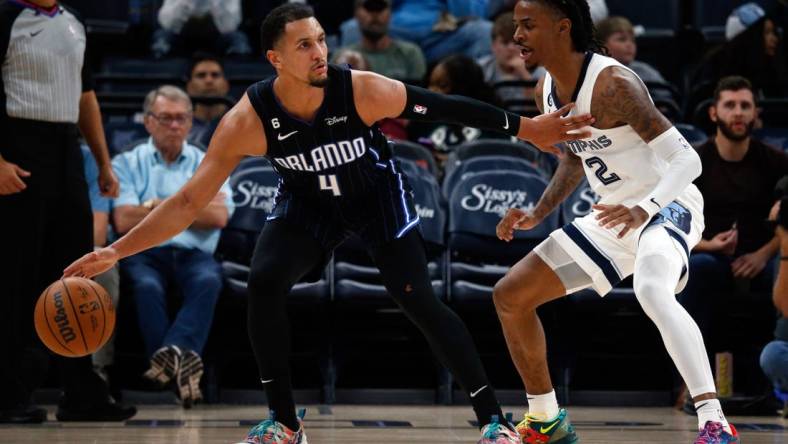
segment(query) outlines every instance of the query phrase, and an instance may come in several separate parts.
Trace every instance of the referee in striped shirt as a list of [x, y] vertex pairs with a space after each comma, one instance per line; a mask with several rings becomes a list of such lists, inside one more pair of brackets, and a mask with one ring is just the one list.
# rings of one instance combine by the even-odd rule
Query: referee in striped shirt
[[[91, 148], [98, 165], [100, 187], [104, 196], [113, 197], [118, 194], [118, 181], [112, 172], [97, 101], [85, 60], [86, 34], [84, 26], [72, 11], [53, 0], [0, 0], [0, 53], [2, 57], [0, 88], [0, 286], [0, 340], [4, 346], [0, 366], [0, 423], [43, 422], [47, 412], [30, 404], [30, 395], [45, 375], [48, 359], [34, 333], [33, 312], [35, 301], [46, 286], [60, 277], [62, 269], [72, 260], [92, 250], [92, 217], [78, 137], [81, 132]], [[90, 357], [71, 359], [57, 357], [55, 361], [64, 392], [56, 414], [59, 420], [106, 421], [127, 419], [136, 413], [134, 407], [124, 407], [112, 401], [105, 382], [93, 372]]]

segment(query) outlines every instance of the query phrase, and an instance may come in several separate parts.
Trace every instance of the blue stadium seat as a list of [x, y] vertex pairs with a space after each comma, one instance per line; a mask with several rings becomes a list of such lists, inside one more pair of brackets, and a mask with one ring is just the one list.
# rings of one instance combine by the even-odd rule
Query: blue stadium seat
[[676, 123], [675, 126], [693, 147], [698, 147], [704, 144], [708, 139], [708, 135], [702, 130], [690, 124], [680, 123]]
[[230, 177], [230, 183], [233, 193], [233, 199], [236, 207], [234, 213], [222, 233], [217, 250], [217, 255], [220, 259], [246, 265], [250, 262], [256, 240], [265, 223], [267, 217], [273, 209], [279, 181], [279, 177], [266, 158], [248, 158], [243, 160]]
[[555, 211], [539, 226], [532, 230], [515, 232], [515, 240], [507, 243], [496, 238], [495, 228], [501, 217], [511, 207], [528, 209], [534, 206], [547, 186], [547, 181], [538, 175], [514, 171], [496, 171], [470, 174], [452, 191], [449, 209], [449, 297], [453, 304], [491, 304], [492, 288], [495, 282], [502, 277], [508, 267], [523, 257], [539, 242], [558, 227], [558, 215]]
[[481, 172], [506, 170], [519, 171], [538, 175], [547, 178], [548, 174], [544, 171], [539, 169], [535, 164], [525, 159], [511, 156], [491, 155], [472, 157], [464, 161], [458, 161], [454, 163], [452, 168], [445, 173], [442, 186], [442, 193], [444, 197], [450, 196], [452, 191], [463, 179], [465, 175]]
[[148, 137], [148, 133], [143, 124], [139, 123], [126, 121], [112, 122], [113, 121], [104, 123], [104, 129], [110, 153], [113, 156], [130, 148], [134, 142], [141, 141]]
[[389, 146], [393, 155], [400, 159], [407, 159], [416, 163], [419, 167], [428, 171], [434, 176], [437, 177], [438, 173], [438, 168], [434, 157], [428, 149], [418, 144], [407, 141], [390, 141]]
[[522, 141], [511, 141], [499, 139], [481, 139], [471, 142], [467, 142], [456, 147], [449, 155], [444, 167], [446, 175], [463, 162], [471, 158], [483, 156], [506, 156], [524, 159], [544, 172], [547, 176], [551, 176], [557, 163], [556, 158], [552, 155], [544, 153], [530, 143]]
[[755, 137], [760, 138], [763, 142], [788, 152], [788, 128], [763, 128], [755, 131]]
[[564, 225], [571, 222], [578, 217], [582, 217], [588, 214], [592, 211], [592, 205], [596, 203], [599, 199], [590, 186], [585, 177], [578, 186], [566, 200], [561, 205], [561, 223]]

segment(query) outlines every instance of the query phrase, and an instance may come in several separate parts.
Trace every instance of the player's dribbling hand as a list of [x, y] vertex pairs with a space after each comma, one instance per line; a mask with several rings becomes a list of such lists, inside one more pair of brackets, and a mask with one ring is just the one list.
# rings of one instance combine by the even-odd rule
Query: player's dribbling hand
[[529, 124], [522, 124], [529, 119], [522, 120], [518, 138], [529, 141], [542, 151], [557, 154], [561, 150], [554, 145], [563, 142], [591, 137], [591, 132], [586, 128], [594, 123], [595, 119], [589, 114], [574, 116], [565, 116], [576, 104], [570, 103], [551, 113], [543, 114], [530, 119]]
[[74, 276], [89, 278], [100, 274], [112, 268], [117, 262], [119, 258], [116, 249], [109, 247], [99, 249], [85, 255], [71, 264], [64, 270], [62, 278]]
[[514, 230], [530, 230], [541, 222], [541, 220], [534, 216], [533, 213], [516, 208], [510, 208], [498, 224], [496, 228], [496, 234], [498, 238], [507, 242], [511, 241], [514, 237]]
[[648, 213], [637, 205], [631, 208], [621, 205], [611, 205], [595, 204], [592, 208], [600, 212], [595, 216], [600, 226], [609, 229], [616, 227], [623, 224], [624, 228], [618, 233], [618, 238], [622, 238], [630, 231], [636, 229], [648, 221]]

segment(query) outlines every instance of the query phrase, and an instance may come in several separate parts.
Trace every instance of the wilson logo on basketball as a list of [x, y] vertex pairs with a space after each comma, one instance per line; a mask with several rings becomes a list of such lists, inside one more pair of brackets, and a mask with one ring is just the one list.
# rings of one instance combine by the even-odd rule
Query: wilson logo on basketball
[[56, 312], [54, 319], [58, 327], [59, 332], [62, 338], [68, 343], [76, 339], [76, 336], [71, 326], [67, 315], [65, 309], [62, 293], [59, 291], [53, 295]]

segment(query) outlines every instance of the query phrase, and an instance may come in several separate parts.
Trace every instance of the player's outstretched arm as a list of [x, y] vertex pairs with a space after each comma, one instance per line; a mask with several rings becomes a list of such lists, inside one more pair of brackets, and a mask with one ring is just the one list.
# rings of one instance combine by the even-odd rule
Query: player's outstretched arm
[[566, 141], [590, 137], [590, 132], [581, 129], [593, 123], [594, 119], [588, 114], [577, 116], [564, 116], [574, 105], [570, 104], [555, 112], [540, 116], [534, 119], [525, 118], [489, 104], [463, 96], [438, 94], [425, 89], [405, 84], [371, 72], [352, 71], [355, 104], [360, 116], [365, 123], [370, 125], [384, 118], [395, 118], [400, 117], [414, 120], [437, 121], [457, 124], [500, 132], [532, 142], [542, 150], [556, 153], [560, 151], [552, 145]]
[[629, 70], [618, 67], [610, 67], [601, 72], [595, 86], [592, 104], [592, 111], [597, 118], [597, 127], [610, 128], [629, 124], [649, 146], [654, 149], [657, 155], [668, 163], [669, 167], [655, 187], [643, 200], [634, 207], [630, 208], [620, 205], [597, 205], [599, 224], [611, 229], [624, 223], [624, 227], [619, 233], [619, 237], [623, 237], [627, 232], [640, 226], [675, 199], [682, 192], [700, 175], [702, 168], [699, 156], [677, 129], [672, 124], [654, 105], [643, 82]]
[[194, 175], [177, 193], [166, 199], [125, 235], [109, 246], [87, 254], [73, 263], [64, 270], [64, 277], [71, 276], [92, 277], [110, 268], [119, 260], [160, 244], [189, 227], [203, 208], [210, 203], [234, 168], [245, 156], [265, 154], [265, 138], [262, 126], [247, 97], [245, 97], [223, 117], [212, 138], [206, 155]]

